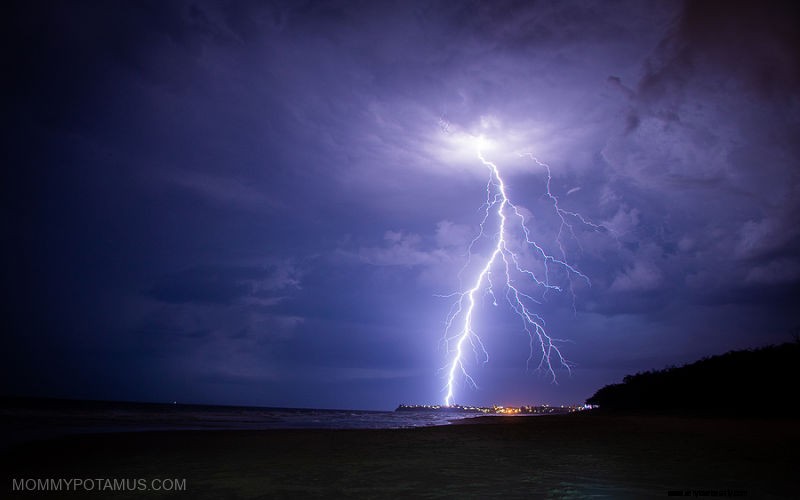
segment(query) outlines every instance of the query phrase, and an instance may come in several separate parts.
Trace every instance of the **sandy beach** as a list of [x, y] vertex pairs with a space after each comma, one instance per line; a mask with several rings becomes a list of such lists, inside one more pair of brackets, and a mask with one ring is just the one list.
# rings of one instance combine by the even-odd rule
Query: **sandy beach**
[[11, 492], [14, 478], [76, 478], [185, 479], [185, 491], [94, 491], [95, 498], [186, 498], [369, 497], [379, 498], [416, 497], [650, 498], [708, 493], [755, 498], [790, 498], [798, 493], [800, 427], [794, 419], [737, 419], [573, 414], [536, 417], [482, 417], [457, 425], [400, 430], [295, 430], [146, 432], [75, 436], [15, 446], [5, 453], [6, 491], [29, 498], [85, 497], [89, 492]]

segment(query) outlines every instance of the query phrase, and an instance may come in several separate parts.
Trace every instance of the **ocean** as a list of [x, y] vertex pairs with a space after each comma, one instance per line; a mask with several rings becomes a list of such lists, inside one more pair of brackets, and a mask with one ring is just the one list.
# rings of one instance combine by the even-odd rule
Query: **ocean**
[[31, 440], [86, 433], [186, 430], [249, 430], [272, 429], [383, 429], [446, 425], [454, 420], [479, 416], [473, 413], [438, 411], [375, 411], [283, 408], [119, 402], [17, 398], [0, 399], [0, 434], [4, 445]]

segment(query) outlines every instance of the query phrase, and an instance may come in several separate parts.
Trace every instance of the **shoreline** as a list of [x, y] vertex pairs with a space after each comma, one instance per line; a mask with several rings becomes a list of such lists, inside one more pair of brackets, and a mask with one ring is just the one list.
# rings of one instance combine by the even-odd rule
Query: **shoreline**
[[[452, 425], [398, 429], [294, 429], [147, 431], [131, 433], [76, 435], [13, 446], [3, 454], [8, 486], [13, 478], [59, 478], [82, 477], [109, 478], [185, 478], [191, 498], [256, 498], [260, 496], [340, 496], [379, 497], [407, 495], [434, 497], [465, 496], [592, 496], [628, 499], [666, 495], [667, 491], [705, 488], [738, 490], [759, 498], [789, 497], [796, 494], [800, 428], [796, 419], [744, 419], [656, 416], [572, 415], [515, 416], [482, 416]], [[136, 492], [115, 492], [114, 498], [136, 497]]]

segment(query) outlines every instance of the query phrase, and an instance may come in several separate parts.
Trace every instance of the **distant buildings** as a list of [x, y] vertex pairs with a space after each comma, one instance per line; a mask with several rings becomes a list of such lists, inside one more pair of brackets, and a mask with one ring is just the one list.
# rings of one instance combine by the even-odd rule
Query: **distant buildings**
[[419, 412], [423, 411], [461, 413], [477, 413], [503, 415], [515, 415], [520, 414], [524, 415], [539, 414], [559, 414], [568, 413], [590, 409], [592, 405], [571, 405], [565, 406], [535, 405], [515, 407], [511, 407], [495, 405], [491, 407], [480, 407], [456, 405], [447, 406], [443, 405], [416, 405], [400, 404], [395, 411], [415, 411]]

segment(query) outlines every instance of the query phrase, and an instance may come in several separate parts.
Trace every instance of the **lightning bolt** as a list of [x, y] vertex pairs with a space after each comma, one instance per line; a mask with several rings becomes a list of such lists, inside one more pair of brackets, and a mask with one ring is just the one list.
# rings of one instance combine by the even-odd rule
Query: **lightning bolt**
[[[486, 159], [482, 152], [483, 138], [478, 138], [477, 157], [490, 172], [486, 188], [486, 200], [481, 208], [483, 215], [478, 233], [468, 246], [467, 261], [461, 272], [469, 266], [475, 245], [481, 238], [488, 237], [486, 227], [490, 217], [498, 223], [498, 231], [493, 235], [494, 245], [488, 258], [469, 289], [448, 296], [457, 298], [447, 316], [444, 339], [448, 347], [455, 343], [455, 349], [447, 348], [454, 356], [447, 367], [445, 406], [453, 406], [456, 381], [459, 374], [473, 387], [477, 385], [466, 369], [464, 360], [467, 344], [485, 364], [489, 359], [488, 353], [473, 327], [478, 294], [482, 290], [497, 305], [496, 281], [502, 281], [505, 299], [512, 309], [519, 317], [528, 336], [530, 350], [527, 364], [529, 368], [537, 345], [542, 354], [537, 369], [548, 372], [556, 382], [554, 363], [570, 371], [571, 364], [562, 354], [557, 344], [565, 341], [549, 336], [545, 322], [532, 308], [541, 302], [522, 290], [514, 278], [518, 276], [530, 281], [545, 294], [549, 291], [562, 291], [562, 287], [551, 282], [551, 269], [555, 267], [566, 271], [574, 307], [575, 295], [572, 285], [572, 278], [578, 278], [591, 285], [589, 278], [567, 261], [563, 239], [567, 234], [575, 238], [574, 225], [577, 221], [598, 231], [604, 227], [592, 223], [579, 214], [560, 207], [558, 197], [551, 192], [552, 173], [549, 166], [530, 154], [525, 154], [547, 173], [546, 194], [560, 222], [556, 237], [559, 254], [555, 256], [549, 253], [531, 237], [531, 233], [519, 208], [509, 198], [505, 183], [496, 164]], [[520, 238], [542, 264], [540, 275], [524, 265], [520, 253], [512, 250], [510, 244], [513, 230], [519, 231]], [[460, 324], [460, 330], [452, 335], [456, 323]], [[500, 280], [494, 278], [495, 273], [500, 275]]]

